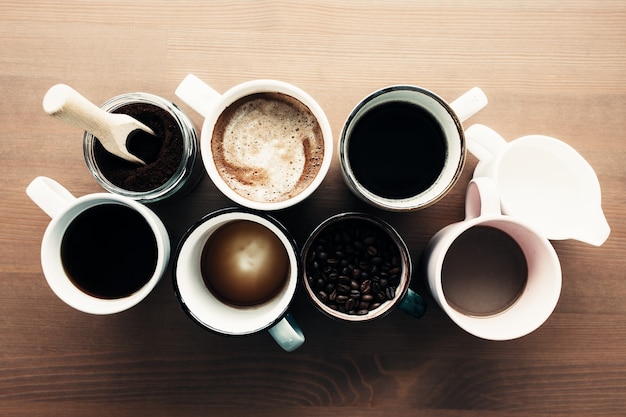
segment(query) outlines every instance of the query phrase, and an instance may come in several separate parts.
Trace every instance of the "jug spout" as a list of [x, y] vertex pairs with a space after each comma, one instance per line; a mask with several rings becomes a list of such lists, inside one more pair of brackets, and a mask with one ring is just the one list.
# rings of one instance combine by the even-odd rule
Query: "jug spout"
[[602, 210], [598, 209], [596, 212], [590, 215], [573, 225], [572, 234], [571, 238], [578, 240], [582, 242], [596, 246], [601, 246], [608, 238], [610, 234], [610, 227]]

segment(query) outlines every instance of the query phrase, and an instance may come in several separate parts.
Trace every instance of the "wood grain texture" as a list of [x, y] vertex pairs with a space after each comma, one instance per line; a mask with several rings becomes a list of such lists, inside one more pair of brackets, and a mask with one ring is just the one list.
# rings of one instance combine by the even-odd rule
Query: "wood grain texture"
[[[0, 342], [0, 415], [127, 416], [147, 415], [364, 416], [566, 416], [623, 415], [626, 405], [626, 172], [626, 117], [626, 4], [622, 1], [377, 1], [76, 1], [0, 1], [0, 172]], [[509, 140], [536, 132], [560, 138], [578, 150], [595, 168], [602, 186], [602, 204], [613, 233], [599, 249], [574, 241], [553, 242], [563, 267], [563, 292], [555, 312], [541, 329], [521, 339], [497, 343], [480, 340], [459, 330], [432, 301], [418, 267], [411, 286], [429, 300], [429, 311], [419, 322], [398, 311], [374, 323], [353, 326], [331, 321], [317, 312], [302, 292], [296, 298], [292, 309], [307, 337], [303, 347], [290, 355], [282, 352], [267, 333], [231, 338], [206, 332], [187, 318], [174, 297], [169, 271], [146, 301], [124, 313], [106, 317], [86, 315], [64, 305], [47, 286], [39, 262], [39, 245], [49, 219], [25, 195], [26, 186], [36, 175], [52, 176], [77, 196], [102, 190], [90, 176], [83, 160], [80, 132], [46, 116], [40, 103], [50, 85], [67, 82], [96, 104], [123, 92], [146, 91], [178, 102], [173, 92], [186, 73], [194, 73], [221, 92], [248, 79], [273, 78], [295, 83], [316, 98], [328, 115], [336, 141], [346, 117], [358, 100], [376, 89], [396, 82], [426, 86], [450, 101], [475, 85], [483, 88], [491, 103], [465, 124], [485, 123]], [[312, 229], [329, 215], [348, 210], [368, 211], [389, 221], [404, 236], [416, 265], [429, 238], [439, 229], [463, 218], [464, 191], [477, 160], [469, 156], [461, 179], [449, 195], [433, 207], [413, 213], [385, 213], [360, 203], [343, 185], [336, 159], [319, 191], [299, 206], [276, 214], [301, 245]], [[188, 227], [209, 211], [232, 205], [205, 176], [193, 193], [178, 201], [153, 207], [167, 225], [174, 246]], [[200, 129], [203, 119], [186, 106], [181, 105]]]

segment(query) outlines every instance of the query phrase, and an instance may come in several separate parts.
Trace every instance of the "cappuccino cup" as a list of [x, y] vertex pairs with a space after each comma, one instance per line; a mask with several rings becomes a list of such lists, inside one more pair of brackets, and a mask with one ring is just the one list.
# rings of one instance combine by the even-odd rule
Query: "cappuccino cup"
[[205, 118], [201, 134], [201, 153], [207, 173], [218, 189], [226, 196], [239, 205], [258, 210], [277, 210], [293, 206], [311, 195], [320, 185], [328, 172], [332, 157], [333, 140], [329, 122], [321, 107], [310, 95], [292, 84], [274, 80], [255, 80], [242, 83], [221, 94], [190, 73], [176, 89], [176, 95]]
[[465, 220], [447, 226], [433, 236], [423, 254], [423, 259], [428, 285], [436, 301], [448, 316], [460, 327], [469, 333], [488, 340], [508, 340], [518, 338], [534, 331], [546, 321], [556, 307], [560, 294], [562, 277], [560, 263], [554, 248], [543, 234], [526, 223], [514, 217], [501, 214], [499, 196], [496, 184], [491, 178], [481, 177], [472, 179], [467, 188]]
[[83, 312], [100, 315], [118, 313], [134, 306], [147, 297], [160, 280], [168, 264], [170, 249], [169, 236], [162, 222], [152, 210], [128, 197], [107, 193], [95, 193], [76, 198], [58, 182], [46, 177], [36, 177], [27, 188], [27, 194], [51, 219], [42, 239], [41, 250], [41, 263], [46, 280], [55, 294], [68, 305]]
[[479, 88], [474, 88], [449, 104], [434, 93], [421, 87], [405, 85], [395, 85], [378, 90], [361, 100], [352, 111], [344, 125], [339, 143], [339, 156], [343, 177], [348, 187], [356, 196], [376, 207], [393, 211], [404, 211], [424, 208], [435, 203], [445, 196], [458, 180], [465, 162], [466, 146], [463, 129], [461, 123], [487, 105], [487, 98]]
[[304, 344], [304, 334], [288, 311], [297, 288], [300, 271], [300, 265], [295, 242], [280, 223], [268, 215], [243, 208], [227, 208], [208, 214], [188, 230], [178, 246], [173, 268], [174, 289], [181, 306], [188, 316], [203, 328], [225, 335], [246, 335], [266, 330], [285, 351], [292, 351]]

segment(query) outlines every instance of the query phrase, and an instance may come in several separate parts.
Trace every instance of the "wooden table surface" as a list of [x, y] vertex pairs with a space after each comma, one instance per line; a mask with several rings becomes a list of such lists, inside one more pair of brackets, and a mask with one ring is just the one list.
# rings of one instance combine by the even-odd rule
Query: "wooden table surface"
[[[555, 416], [624, 415], [626, 408], [626, 163], [626, 4], [622, 1], [323, 1], [35, 1], [0, 1], [0, 188], [0, 416], [171, 416], [215, 415], [220, 416], [521, 416], [532, 415]], [[288, 355], [265, 333], [244, 337], [225, 337], [205, 331], [188, 319], [175, 299], [169, 270], [150, 297], [124, 313], [101, 317], [77, 312], [60, 301], [46, 285], [39, 261], [40, 242], [49, 218], [26, 197], [25, 186], [38, 174], [55, 178], [77, 196], [103, 191], [88, 172], [83, 158], [80, 132], [45, 115], [40, 102], [48, 88], [59, 82], [70, 84], [97, 104], [124, 92], [145, 91], [179, 102], [173, 91], [188, 72], [196, 74], [220, 92], [249, 79], [273, 78], [293, 83], [312, 94], [326, 111], [336, 142], [346, 116], [360, 99], [380, 87], [400, 83], [420, 85], [451, 101], [474, 85], [483, 88], [491, 103], [465, 124], [488, 124], [509, 140], [535, 132], [560, 138], [578, 150], [596, 170], [602, 187], [602, 204], [613, 233], [603, 246], [595, 247], [574, 241], [553, 241], [563, 268], [563, 290], [558, 306], [545, 325], [526, 337], [506, 342], [489, 342], [470, 336], [455, 326], [434, 302], [418, 272], [411, 285], [429, 301], [428, 313], [419, 321], [397, 310], [375, 323], [349, 326], [323, 317], [300, 292], [292, 309], [307, 337], [304, 347]], [[417, 264], [428, 239], [443, 226], [463, 219], [464, 191], [477, 160], [469, 155], [461, 180], [444, 200], [422, 211], [394, 214], [368, 208], [351, 195], [341, 180], [336, 157], [324, 183], [310, 199], [295, 208], [276, 213], [302, 245], [308, 233], [327, 216], [347, 210], [367, 211], [387, 220], [403, 235]], [[231, 205], [205, 176], [193, 193], [179, 201], [153, 207], [166, 224], [174, 246], [185, 230], [204, 214]], [[200, 129], [202, 118], [188, 107], [181, 105]]]

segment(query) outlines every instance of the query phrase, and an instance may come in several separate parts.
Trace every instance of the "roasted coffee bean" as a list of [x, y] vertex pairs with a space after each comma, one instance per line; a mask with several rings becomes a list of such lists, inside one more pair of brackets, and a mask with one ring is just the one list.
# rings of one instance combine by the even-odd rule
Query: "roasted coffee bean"
[[385, 289], [385, 295], [387, 299], [388, 300], [392, 300], [395, 296], [395, 287], [391, 286], [390, 286], [386, 288]]
[[394, 286], [398, 286], [400, 283], [400, 276], [398, 275], [392, 275], [389, 279], [389, 284]]
[[351, 298], [347, 300], [345, 304], [345, 308], [347, 311], [354, 310], [358, 303], [357, 299]]
[[336, 302], [340, 304], [344, 304], [349, 298], [348, 296], [344, 295], [337, 295], [336, 300]]
[[321, 301], [331, 308], [349, 314], [364, 314], [395, 298], [397, 285], [399, 286], [402, 269], [399, 249], [387, 234], [375, 225], [359, 219], [350, 219], [333, 224], [321, 232], [315, 239], [306, 260], [306, 282]]

